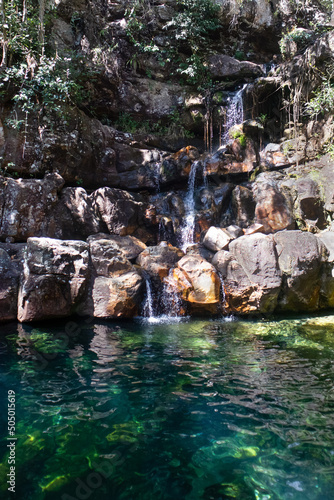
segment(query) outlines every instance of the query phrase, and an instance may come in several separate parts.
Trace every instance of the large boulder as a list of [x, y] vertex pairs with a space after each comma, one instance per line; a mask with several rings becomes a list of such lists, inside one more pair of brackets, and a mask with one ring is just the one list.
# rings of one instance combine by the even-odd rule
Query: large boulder
[[173, 272], [173, 278], [177, 285], [183, 299], [186, 302], [191, 313], [196, 314], [217, 314], [220, 309], [220, 279], [213, 265], [212, 265], [199, 255], [188, 254], [178, 261], [177, 267]]
[[275, 310], [281, 286], [281, 275], [278, 265], [274, 242], [272, 237], [259, 233], [247, 236], [243, 236], [231, 242], [229, 246], [229, 252], [223, 251], [217, 253], [211, 263], [220, 271], [223, 281], [223, 285], [225, 293], [225, 300], [224, 307], [227, 312], [232, 313], [246, 314], [259, 312], [263, 313], [272, 312]]
[[19, 291], [18, 304], [18, 318], [20, 322], [33, 321], [68, 316], [75, 312], [76, 308], [84, 298], [89, 274], [89, 248], [87, 243], [78, 241], [65, 241], [48, 238], [28, 238], [24, 264], [24, 270]]
[[92, 254], [95, 253], [92, 249], [92, 245], [100, 245], [100, 249], [102, 254], [104, 258], [109, 259], [109, 252], [111, 252], [111, 256], [118, 252], [124, 257], [128, 260], [133, 261], [137, 258], [139, 254], [147, 248], [145, 243], [133, 236], [123, 236], [106, 234], [102, 233], [91, 235], [87, 240], [90, 244]]
[[130, 318], [135, 316], [139, 313], [139, 309], [142, 293], [141, 294], [143, 280], [139, 273], [133, 270], [112, 278], [100, 277], [95, 278], [92, 292], [93, 308], [94, 317], [103, 318]]
[[62, 177], [57, 174], [48, 174], [41, 180], [32, 180], [20, 179], [16, 180], [9, 178], [0, 177], [0, 205], [2, 215], [0, 229], [1, 240], [18, 241], [24, 241], [31, 236], [54, 236], [56, 225], [54, 219], [54, 209], [58, 201], [58, 193], [64, 185], [64, 181]]
[[279, 232], [274, 235], [274, 240], [276, 244], [279, 266], [283, 276], [282, 292], [278, 304], [279, 309], [285, 311], [310, 311], [318, 309], [320, 296], [321, 284], [321, 279], [324, 263], [327, 259], [328, 252], [322, 242], [314, 235], [310, 233], [295, 230], [293, 231], [285, 231]]
[[278, 182], [281, 178], [280, 174], [264, 172], [258, 176], [253, 186], [254, 197], [256, 202], [255, 213], [255, 221], [264, 226], [266, 233], [271, 233], [285, 229], [293, 229], [295, 225], [292, 213], [292, 202], [291, 198], [280, 190]]
[[211, 77], [215, 79], [219, 79], [232, 78], [236, 80], [242, 80], [246, 77], [252, 77], [256, 78], [264, 75], [263, 70], [261, 66], [248, 61], [240, 61], [231, 57], [227, 55], [217, 54], [210, 57], [208, 63], [208, 67]]

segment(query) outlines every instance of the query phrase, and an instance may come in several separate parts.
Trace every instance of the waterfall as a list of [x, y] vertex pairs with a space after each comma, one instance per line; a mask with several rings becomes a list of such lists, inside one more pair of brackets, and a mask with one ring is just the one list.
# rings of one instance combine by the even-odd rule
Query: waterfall
[[226, 111], [224, 127], [224, 131], [222, 135], [222, 144], [226, 144], [230, 141], [229, 132], [230, 128], [237, 124], [242, 123], [244, 119], [243, 102], [243, 94], [245, 87], [246, 89], [247, 84], [244, 84], [242, 88], [236, 92], [235, 92], [233, 96], [228, 99], [228, 103]]
[[154, 318], [154, 312], [153, 301], [152, 288], [150, 278], [146, 275], [143, 277], [145, 278], [146, 292], [146, 297], [143, 308], [143, 316], [147, 318]]
[[181, 228], [180, 239], [180, 248], [185, 252], [188, 247], [194, 243], [195, 214], [195, 185], [197, 169], [200, 163], [199, 161], [195, 161], [191, 166], [191, 170], [189, 176], [187, 193], [184, 200], [185, 212], [185, 219], [183, 224]]
[[168, 276], [164, 279], [164, 283], [161, 300], [163, 307], [164, 312], [166, 317], [176, 319], [174, 318], [180, 317], [182, 306], [182, 302], [179, 294], [173, 282], [173, 270], [171, 269]]

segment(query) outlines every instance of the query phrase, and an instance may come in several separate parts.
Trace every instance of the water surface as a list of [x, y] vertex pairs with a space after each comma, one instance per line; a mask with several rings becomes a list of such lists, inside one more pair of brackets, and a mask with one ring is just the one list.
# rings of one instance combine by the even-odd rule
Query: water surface
[[17, 399], [16, 498], [27, 500], [88, 498], [92, 500], [227, 499], [253, 500], [258, 499], [329, 500], [334, 498], [334, 316], [317, 318], [303, 318], [274, 321], [195, 321], [170, 323], [146, 323], [140, 320], [127, 323], [104, 322], [91, 324], [81, 321], [76, 327], [70, 322], [44, 326], [7, 325], [1, 327], [0, 350], [1, 390], [0, 493], [2, 498], [14, 498], [7, 491], [8, 455], [6, 425], [8, 389], [15, 390]]

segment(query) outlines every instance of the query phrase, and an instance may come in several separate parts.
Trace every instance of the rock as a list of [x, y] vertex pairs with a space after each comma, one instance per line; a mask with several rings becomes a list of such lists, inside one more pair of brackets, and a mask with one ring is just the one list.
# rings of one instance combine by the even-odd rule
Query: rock
[[61, 193], [61, 198], [58, 207], [58, 222], [62, 229], [61, 233], [63, 238], [76, 238], [85, 240], [89, 235], [97, 233], [103, 229], [102, 222], [94, 211], [93, 200], [94, 197], [88, 195], [85, 189], [78, 187], [71, 187], [63, 189]]
[[206, 233], [203, 240], [203, 245], [210, 250], [216, 252], [220, 250], [228, 248], [229, 243], [232, 239], [230, 235], [222, 229], [212, 226], [211, 226]]
[[160, 280], [168, 276], [169, 270], [174, 267], [177, 262], [183, 257], [184, 253], [179, 249], [170, 245], [164, 245], [163, 242], [157, 246], [148, 247], [138, 256], [136, 263], [144, 269], [149, 274], [152, 279], [157, 278]]
[[106, 252], [109, 247], [111, 251], [118, 252], [123, 256], [131, 261], [135, 260], [141, 252], [147, 248], [145, 244], [140, 240], [133, 236], [126, 236], [112, 235], [101, 233], [90, 236], [87, 240], [90, 244], [101, 241], [105, 245], [104, 248]]
[[248, 61], [240, 61], [229, 56], [221, 54], [217, 54], [210, 57], [208, 62], [208, 66], [210, 74], [213, 79], [219, 79], [232, 78], [237, 80], [241, 80], [247, 77], [252, 77], [256, 78], [264, 75], [263, 70], [261, 66]]
[[272, 237], [261, 234], [253, 234], [248, 236], [243, 236], [235, 240], [230, 243], [230, 251], [227, 253], [218, 252], [212, 262], [221, 273], [224, 279], [223, 285], [225, 293], [225, 302], [224, 307], [226, 312], [243, 314], [256, 313], [266, 313], [275, 311], [281, 286], [281, 275], [278, 265], [274, 242]]
[[229, 234], [232, 239], [235, 239], [243, 235], [243, 231], [239, 226], [235, 225], [231, 225], [224, 229]]
[[90, 241], [90, 252], [93, 266], [97, 275], [105, 277], [117, 277], [134, 270], [133, 267], [129, 260], [124, 256], [120, 250], [107, 240], [100, 240]]
[[58, 201], [58, 192], [63, 187], [64, 181], [58, 174], [48, 174], [41, 180], [30, 180], [20, 179], [16, 180], [8, 178], [0, 177], [0, 202], [2, 213], [0, 230], [1, 238], [3, 241], [9, 238], [15, 241], [24, 241], [31, 236], [54, 236], [55, 230], [55, 224], [53, 211]]
[[112, 278], [100, 277], [95, 278], [92, 292], [93, 308], [94, 317], [103, 318], [130, 318], [138, 315], [142, 295], [141, 291], [143, 282], [142, 277], [134, 270]]
[[252, 224], [252, 225], [245, 229], [244, 230], [244, 234], [247, 235], [251, 235], [257, 233], [265, 233], [265, 229], [263, 225], [261, 224]]
[[268, 170], [272, 170], [280, 168], [289, 166], [291, 163], [281, 150], [281, 144], [269, 143], [260, 153], [261, 162]]
[[191, 312], [195, 314], [218, 314], [220, 306], [220, 279], [214, 267], [199, 255], [190, 255], [185, 256], [178, 262], [177, 271], [173, 272], [173, 278], [178, 282], [178, 287], [182, 294], [182, 298], [186, 301]]
[[48, 238], [28, 238], [25, 260], [25, 270], [20, 287], [18, 301], [18, 320], [23, 322], [70, 316], [84, 298], [89, 272], [88, 264], [89, 260], [88, 243], [76, 241], [64, 241]]
[[253, 222], [254, 218], [255, 208], [255, 203], [252, 191], [244, 186], [236, 186], [232, 193], [232, 198], [231, 202], [232, 208], [233, 218], [237, 225], [242, 228], [246, 227]]
[[280, 191], [277, 180], [279, 178], [273, 173], [262, 173], [257, 178], [253, 186], [254, 197], [256, 201], [255, 214], [255, 221], [258, 223], [263, 225], [266, 233], [271, 233], [285, 229], [291, 229], [295, 226], [291, 210], [292, 201]]
[[278, 304], [278, 308], [283, 311], [309, 311], [316, 310], [319, 305], [319, 301], [321, 285], [321, 275], [324, 261], [326, 260], [327, 252], [325, 247], [319, 239], [313, 234], [296, 230], [294, 231], [285, 231], [279, 232], [274, 235], [274, 240], [276, 244], [279, 264], [283, 277], [283, 285], [282, 294]]
[[17, 318], [17, 303], [19, 283], [19, 272], [15, 264], [8, 253], [4, 249], [0, 248], [0, 322], [14, 320]]
[[145, 219], [146, 206], [141, 202], [137, 202], [131, 194], [123, 190], [105, 187], [107, 188], [101, 188], [93, 192], [91, 196], [92, 202], [95, 209], [95, 213], [105, 226], [110, 233], [123, 236], [131, 234], [140, 226], [144, 223]]

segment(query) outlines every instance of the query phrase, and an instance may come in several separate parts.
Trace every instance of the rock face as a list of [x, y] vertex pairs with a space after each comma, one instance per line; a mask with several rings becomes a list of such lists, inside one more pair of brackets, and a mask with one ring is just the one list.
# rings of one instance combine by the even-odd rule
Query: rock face
[[75, 241], [64, 241], [47, 238], [28, 238], [24, 264], [24, 271], [21, 281], [18, 300], [18, 321], [29, 321], [68, 316], [75, 312], [75, 308], [84, 297], [89, 273], [88, 261], [89, 257], [88, 244], [83, 242]]
[[4, 249], [0, 248], [0, 321], [4, 321], [15, 320], [17, 316], [17, 302], [19, 282], [19, 271], [15, 264], [11, 259], [8, 253]]
[[326, 259], [326, 248], [316, 236], [312, 234], [299, 231], [283, 231], [274, 236], [277, 250], [279, 265], [283, 275], [283, 287], [278, 306], [280, 310], [299, 311], [316, 310], [319, 306], [319, 302], [321, 286], [321, 278], [323, 263]]
[[271, 312], [275, 310], [281, 285], [281, 275], [278, 264], [273, 238], [262, 234], [253, 234], [249, 236], [243, 236], [231, 242], [229, 246], [229, 252], [218, 252], [211, 263], [216, 266], [223, 278], [223, 285], [225, 293], [225, 299], [224, 306], [226, 310], [232, 313], [246, 314], [254, 312]]

